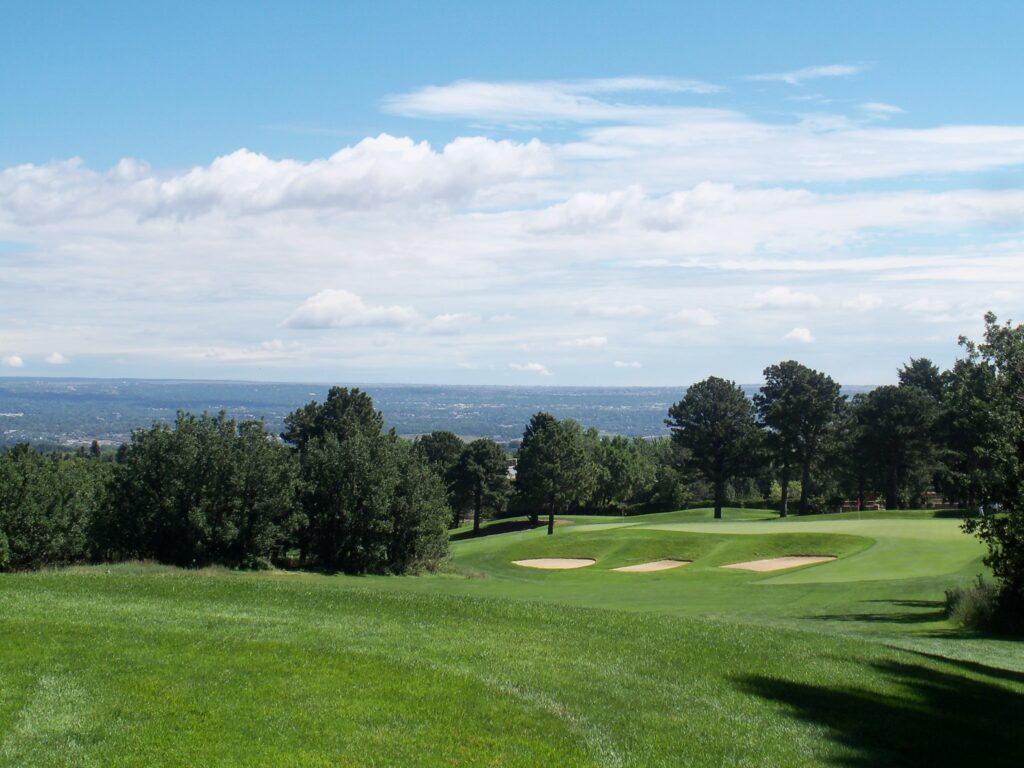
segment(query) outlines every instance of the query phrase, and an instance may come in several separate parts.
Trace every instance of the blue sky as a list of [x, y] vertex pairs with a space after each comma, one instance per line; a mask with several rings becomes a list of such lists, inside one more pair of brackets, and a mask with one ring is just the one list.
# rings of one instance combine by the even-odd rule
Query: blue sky
[[976, 334], [985, 308], [1020, 319], [1024, 275], [1024, 107], [1020, 44], [1024, 7], [1019, 3], [557, 3], [200, 3], [156, 4], [7, 2], [0, 13], [0, 375], [89, 375], [368, 381], [581, 384], [676, 384], [716, 373], [753, 383], [767, 364], [796, 357], [850, 383], [886, 382], [911, 354], [952, 362], [958, 333]]

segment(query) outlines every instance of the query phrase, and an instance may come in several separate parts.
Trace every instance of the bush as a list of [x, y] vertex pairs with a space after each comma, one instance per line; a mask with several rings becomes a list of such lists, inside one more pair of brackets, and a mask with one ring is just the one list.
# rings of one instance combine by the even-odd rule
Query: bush
[[68, 457], [57, 454], [45, 455], [25, 445], [20, 445], [0, 456], [0, 529], [4, 533], [0, 542], [0, 568], [27, 569], [82, 561], [91, 556], [90, 529], [104, 499], [109, 465], [93, 459]]
[[266, 432], [261, 422], [248, 421], [237, 424], [222, 413], [215, 416], [180, 413], [173, 428], [162, 424], [134, 432], [130, 443], [122, 449], [111, 486], [108, 508], [96, 528], [96, 536], [107, 559], [151, 559], [182, 566], [223, 565], [252, 568], [283, 555], [292, 544], [292, 533], [304, 522], [298, 502], [298, 468], [291, 451]]
[[990, 631], [998, 628], [1000, 624], [1000, 604], [998, 586], [985, 582], [979, 574], [975, 583], [946, 590], [946, 615], [953, 623], [969, 629]]

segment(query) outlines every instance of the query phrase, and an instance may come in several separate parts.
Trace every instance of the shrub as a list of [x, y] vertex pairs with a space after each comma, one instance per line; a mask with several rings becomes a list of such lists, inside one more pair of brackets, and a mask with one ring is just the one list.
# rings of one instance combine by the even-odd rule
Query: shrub
[[991, 630], [997, 628], [999, 615], [999, 591], [998, 586], [985, 582], [979, 574], [975, 583], [946, 590], [946, 615], [954, 623], [969, 629], [980, 630]]
[[111, 485], [109, 506], [95, 533], [108, 559], [146, 558], [183, 566], [218, 564], [251, 568], [284, 554], [292, 543], [292, 534], [303, 522], [298, 500], [298, 470], [291, 451], [266, 432], [261, 422], [248, 421], [237, 424], [222, 413], [215, 416], [180, 413], [173, 427], [161, 424], [133, 433], [131, 442], [122, 450]]
[[4, 533], [0, 545], [0, 568], [25, 569], [83, 561], [91, 555], [91, 544], [88, 534], [104, 498], [109, 465], [93, 459], [68, 457], [57, 454], [45, 455], [25, 445], [20, 445], [0, 456], [0, 529]]

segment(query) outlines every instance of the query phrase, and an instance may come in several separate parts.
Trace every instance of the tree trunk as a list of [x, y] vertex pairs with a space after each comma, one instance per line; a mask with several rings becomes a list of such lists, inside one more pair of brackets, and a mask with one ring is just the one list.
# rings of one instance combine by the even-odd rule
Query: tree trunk
[[549, 513], [548, 525], [548, 529], [547, 531], [548, 535], [552, 535], [554, 530], [554, 510], [552, 509]]
[[788, 513], [788, 499], [789, 481], [788, 470], [784, 470], [780, 480], [781, 489], [780, 510], [780, 517], [786, 517]]
[[898, 508], [898, 494], [897, 471], [896, 467], [891, 464], [886, 468], [886, 509], [890, 510], [894, 510]]
[[808, 508], [808, 501], [810, 493], [810, 456], [803, 458], [801, 489], [800, 504], [800, 515], [807, 514]]
[[724, 480], [716, 480], [714, 486], [714, 501], [715, 505], [714, 512], [714, 519], [722, 519], [722, 508], [724, 505]]

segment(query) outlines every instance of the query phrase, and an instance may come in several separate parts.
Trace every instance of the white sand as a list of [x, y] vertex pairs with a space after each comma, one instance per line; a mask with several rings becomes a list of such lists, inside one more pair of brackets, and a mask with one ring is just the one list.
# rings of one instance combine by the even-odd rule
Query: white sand
[[513, 564], [523, 567], [542, 569], [560, 570], [581, 568], [593, 565], [596, 561], [592, 559], [582, 558], [541, 558], [537, 559], [532, 559], [513, 561]]
[[621, 567], [610, 569], [619, 572], [642, 573], [667, 570], [690, 564], [691, 561], [669, 559], [661, 560]]
[[832, 556], [789, 556], [783, 557], [744, 562], [720, 566], [724, 568], [760, 572], [776, 571], [816, 563], [827, 562], [837, 559]]

